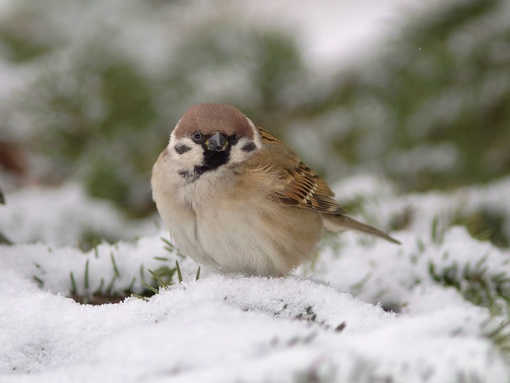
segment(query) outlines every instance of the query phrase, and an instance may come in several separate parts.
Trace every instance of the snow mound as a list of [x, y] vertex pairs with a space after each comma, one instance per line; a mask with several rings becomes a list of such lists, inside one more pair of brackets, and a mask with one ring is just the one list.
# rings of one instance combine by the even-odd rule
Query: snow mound
[[[320, 381], [375, 381], [397, 375], [401, 381], [445, 382], [460, 371], [466, 376], [486, 379], [493, 382], [501, 381], [508, 372], [503, 359], [483, 335], [489, 317], [485, 310], [465, 304], [452, 304], [449, 308], [405, 316], [397, 316], [330, 287], [300, 278], [272, 279], [213, 275], [201, 280], [170, 287], [148, 301], [132, 298], [120, 304], [97, 306], [80, 305], [67, 298], [41, 290], [24, 278], [3, 272], [0, 287], [5, 293], [0, 296], [1, 316], [0, 367], [2, 382], [91, 382], [96, 381], [151, 382], [171, 379], [178, 382], [297, 381], [315, 376]], [[429, 300], [434, 298], [434, 290], [415, 294]]]
[[[408, 208], [414, 212], [407, 228], [392, 234], [403, 242], [400, 246], [350, 233], [324, 241], [314, 265], [304, 265], [289, 278], [270, 278], [221, 275], [205, 268], [196, 281], [197, 265], [161, 239], [163, 232], [113, 244], [101, 243], [86, 253], [69, 245], [78, 241], [82, 226], [94, 226], [97, 219], [110, 229], [123, 220], [107, 204], [102, 207], [70, 186], [43, 193], [39, 190], [9, 197], [1, 229], [9, 235], [15, 209], [28, 208], [22, 228], [31, 228], [38, 222], [46, 224], [42, 237], [47, 243], [24, 243], [0, 248], [0, 382], [8, 382], [241, 382], [370, 382], [385, 381], [430, 382], [469, 381], [482, 382], [507, 382], [510, 375], [507, 350], [509, 328], [501, 324], [508, 318], [510, 287], [508, 251], [471, 237], [464, 227], [449, 226], [451, 211], [464, 207], [475, 210], [484, 205], [495, 209], [495, 201], [503, 201], [510, 184], [508, 179], [451, 193], [433, 193], [399, 196], [385, 180], [358, 176], [335, 187], [343, 200], [363, 198], [364, 215], [382, 227], [389, 226], [383, 220]], [[147, 300], [130, 297], [121, 303], [96, 306], [78, 304], [68, 296], [87, 296], [97, 292], [122, 295], [147, 292], [146, 285], [155, 283], [149, 271], [168, 270], [167, 286]], [[69, 221], [69, 236], [62, 236], [62, 218], [72, 210], [75, 222]], [[19, 237], [31, 240], [30, 230], [22, 229]], [[178, 283], [176, 260], [181, 267], [183, 283]], [[52, 244], [52, 239], [65, 238], [65, 245]], [[45, 213], [32, 211], [31, 205], [47, 209]], [[349, 194], [355, 187], [362, 194]], [[499, 210], [506, 211], [506, 204], [502, 202]], [[79, 208], [69, 201], [79, 201]]]

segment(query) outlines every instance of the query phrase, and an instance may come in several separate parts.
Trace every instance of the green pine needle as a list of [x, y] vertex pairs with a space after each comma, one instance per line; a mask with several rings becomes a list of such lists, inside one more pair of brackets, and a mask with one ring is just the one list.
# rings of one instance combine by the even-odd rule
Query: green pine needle
[[161, 286], [165, 288], [168, 288], [168, 284], [164, 281], [163, 280], [157, 273], [149, 269], [148, 270], [148, 271], [153, 277], [160, 285]]
[[141, 282], [143, 283], [145, 281], [144, 266], [142, 263], [140, 266], [139, 273], [140, 271]]
[[111, 261], [113, 266], [114, 272], [116, 278], [120, 278], [120, 273], [117, 266], [114, 255], [113, 251], [110, 252], [111, 257]]
[[98, 247], [98, 242], [97, 238], [94, 238], [93, 241], [93, 246], [95, 258], [97, 259], [99, 258]]
[[86, 291], [88, 291], [89, 287], [89, 259], [87, 259], [86, 262], [85, 266], [84, 281], [84, 286]]
[[142, 285], [147, 289], [151, 291], [155, 294], [157, 294], [160, 292], [152, 286], [144, 282], [142, 282]]
[[165, 244], [164, 249], [171, 253], [175, 252], [175, 247], [170, 241], [165, 238], [161, 237], [161, 239], [164, 243]]
[[77, 287], [73, 272], [70, 272], [71, 290], [71, 294], [76, 295], [77, 293]]
[[178, 276], [178, 282], [181, 283], [182, 283], [183, 279], [182, 274], [179, 263], [176, 259], [176, 268]]
[[44, 281], [40, 278], [34, 275], [33, 278], [37, 283], [38, 283], [39, 287], [43, 287], [44, 285]]

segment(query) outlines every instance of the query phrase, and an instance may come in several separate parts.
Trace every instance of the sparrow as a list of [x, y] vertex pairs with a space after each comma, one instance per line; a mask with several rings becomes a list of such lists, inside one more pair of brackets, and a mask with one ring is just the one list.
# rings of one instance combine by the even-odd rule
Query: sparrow
[[325, 230], [336, 232], [352, 229], [379, 237], [397, 244], [401, 243], [379, 229], [350, 218], [336, 200], [328, 184], [302, 162], [294, 152], [270, 133], [255, 125], [236, 107], [220, 104], [196, 104], [186, 111], [171, 133], [168, 146], [163, 150], [153, 167], [151, 181], [153, 197], [159, 213], [173, 240], [180, 250], [199, 264], [213, 268], [221, 272], [273, 277], [287, 275], [298, 265], [315, 257], [317, 244]]

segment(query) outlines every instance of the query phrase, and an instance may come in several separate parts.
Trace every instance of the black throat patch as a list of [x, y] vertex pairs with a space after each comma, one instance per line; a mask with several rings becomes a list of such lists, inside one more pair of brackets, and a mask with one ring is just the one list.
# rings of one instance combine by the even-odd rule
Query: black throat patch
[[203, 156], [203, 160], [202, 164], [194, 167], [193, 172], [187, 171], [182, 170], [178, 172], [186, 181], [190, 182], [194, 182], [203, 174], [209, 171], [212, 171], [228, 163], [230, 156], [230, 144], [224, 151], [220, 151], [208, 150], [204, 145], [203, 147], [204, 151]]
[[230, 156], [230, 145], [228, 145], [226, 149], [222, 151], [206, 150], [208, 149], [204, 148], [203, 160], [203, 164], [195, 167], [195, 171], [201, 174], [205, 172], [214, 170], [225, 164], [229, 162]]

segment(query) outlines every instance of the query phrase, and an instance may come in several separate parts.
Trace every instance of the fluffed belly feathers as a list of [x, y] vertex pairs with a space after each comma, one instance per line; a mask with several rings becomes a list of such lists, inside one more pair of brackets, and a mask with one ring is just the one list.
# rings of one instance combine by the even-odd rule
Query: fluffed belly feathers
[[247, 275], [284, 276], [301, 263], [312, 259], [316, 253], [315, 244], [320, 240], [323, 230], [323, 225], [319, 213], [298, 208], [283, 208], [277, 204], [253, 200], [208, 200], [203, 198], [199, 201], [193, 199], [193, 192], [185, 193], [186, 198], [175, 197], [180, 193], [176, 192], [173, 197], [154, 195], [161, 216], [174, 242], [183, 252], [200, 264], [209, 266], [224, 273], [242, 273]]

